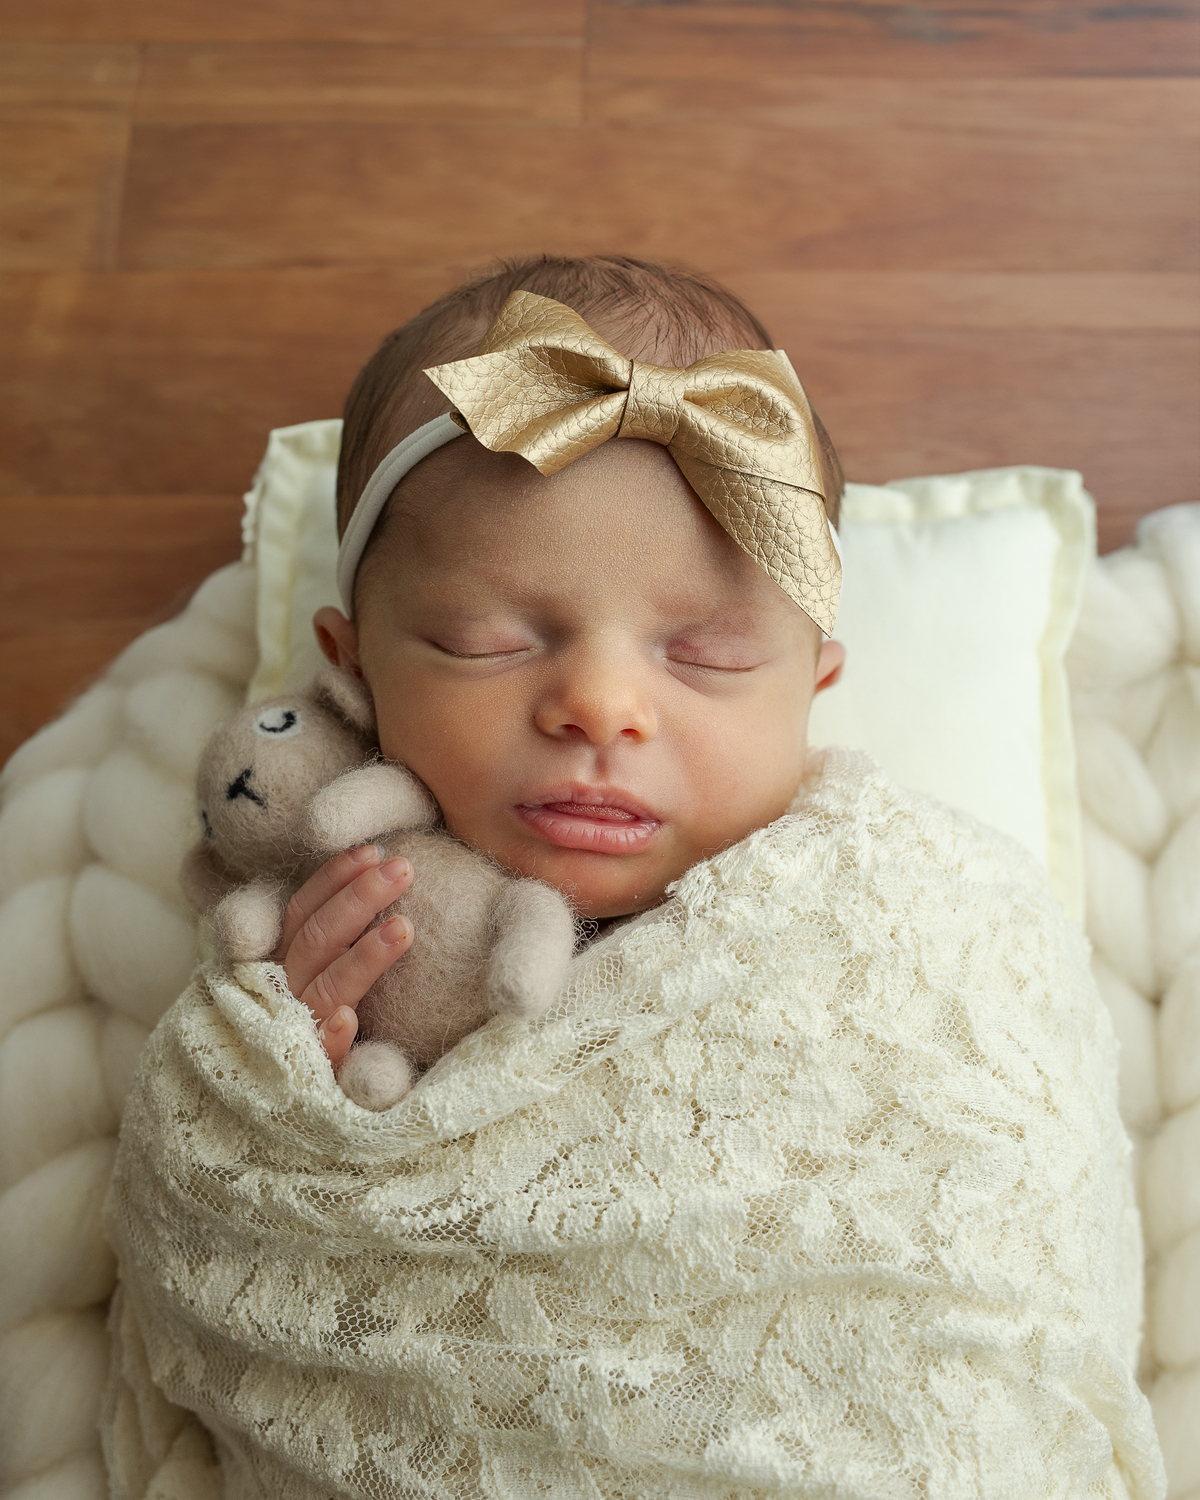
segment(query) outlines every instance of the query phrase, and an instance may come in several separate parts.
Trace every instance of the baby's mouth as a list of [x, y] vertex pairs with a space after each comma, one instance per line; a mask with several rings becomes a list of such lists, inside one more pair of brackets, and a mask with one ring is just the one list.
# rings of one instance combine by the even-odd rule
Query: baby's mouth
[[642, 852], [660, 832], [662, 825], [650, 812], [623, 795], [598, 790], [594, 797], [573, 790], [562, 797], [517, 805], [519, 817], [544, 841], [565, 848], [604, 854], [632, 854]]

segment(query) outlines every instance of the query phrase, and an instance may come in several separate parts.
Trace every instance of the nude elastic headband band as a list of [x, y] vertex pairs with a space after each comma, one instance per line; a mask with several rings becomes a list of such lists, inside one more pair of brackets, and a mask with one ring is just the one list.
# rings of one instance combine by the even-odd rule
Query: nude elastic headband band
[[336, 575], [339, 593], [346, 616], [352, 618], [354, 581], [362, 556], [375, 525], [390, 495], [402, 478], [424, 458], [451, 440], [464, 435], [464, 430], [448, 415], [443, 415], [419, 427], [388, 453], [372, 474], [355, 508], [339, 545]]

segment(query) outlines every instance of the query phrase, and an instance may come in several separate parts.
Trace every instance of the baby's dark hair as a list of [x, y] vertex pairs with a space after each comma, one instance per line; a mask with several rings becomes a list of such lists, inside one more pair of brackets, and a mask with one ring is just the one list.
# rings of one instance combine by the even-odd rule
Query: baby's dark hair
[[[424, 368], [473, 355], [488, 326], [514, 291], [522, 290], [552, 298], [579, 313], [609, 342], [626, 356], [664, 365], [685, 366], [707, 354], [734, 348], [774, 349], [774, 343], [764, 327], [735, 295], [705, 275], [621, 256], [597, 255], [582, 257], [540, 256], [508, 261], [446, 294], [388, 336], [358, 375], [346, 401], [337, 486], [338, 530], [341, 535], [371, 474], [394, 445], [424, 423], [450, 409], [448, 399], [421, 372]], [[826, 510], [836, 525], [843, 486], [842, 468], [832, 443], [814, 411], [826, 488]]]

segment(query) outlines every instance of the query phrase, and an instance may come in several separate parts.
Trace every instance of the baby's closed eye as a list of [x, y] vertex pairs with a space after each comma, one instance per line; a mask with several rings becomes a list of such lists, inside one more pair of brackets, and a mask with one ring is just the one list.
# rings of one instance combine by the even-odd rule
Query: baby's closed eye
[[535, 648], [537, 643], [529, 636], [510, 631], [445, 631], [425, 637], [426, 643], [445, 656], [466, 660], [487, 660], [518, 656]]
[[760, 643], [743, 635], [718, 633], [673, 638], [666, 644], [665, 657], [673, 666], [703, 671], [724, 672], [749, 672], [765, 664], [769, 655]]

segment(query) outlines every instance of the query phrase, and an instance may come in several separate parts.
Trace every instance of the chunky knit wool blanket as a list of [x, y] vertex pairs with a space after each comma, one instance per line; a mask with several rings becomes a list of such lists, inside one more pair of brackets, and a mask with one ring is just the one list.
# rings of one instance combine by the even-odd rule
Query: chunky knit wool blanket
[[495, 1497], [825, 1497], [850, 1500], [1162, 1496], [1163, 1479], [1147, 1403], [1134, 1381], [1138, 1239], [1111, 1024], [1088, 973], [1086, 947], [1018, 846], [933, 803], [897, 790], [863, 757], [827, 751], [789, 815], [687, 873], [664, 904], [584, 950], [555, 1009], [532, 1024], [499, 1019], [459, 1044], [390, 1112], [369, 1114], [339, 1092], [306, 1012], [270, 965], [200, 973], [151, 1037], [128, 1097], [106, 1222], [122, 1271], [105, 1433], [114, 1497]]

